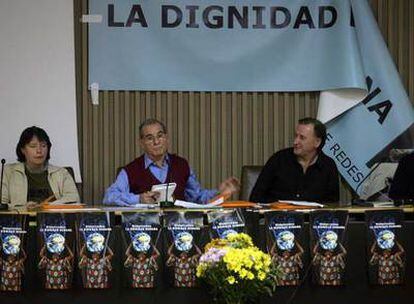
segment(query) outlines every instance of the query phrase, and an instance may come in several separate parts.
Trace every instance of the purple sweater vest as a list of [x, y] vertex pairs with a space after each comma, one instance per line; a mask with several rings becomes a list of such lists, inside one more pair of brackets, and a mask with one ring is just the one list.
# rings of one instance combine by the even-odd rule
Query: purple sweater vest
[[[124, 167], [128, 177], [130, 192], [135, 194], [139, 194], [143, 192], [150, 191], [152, 186], [163, 183], [153, 176], [149, 168], [145, 169], [144, 155], [142, 155]], [[185, 159], [169, 153], [169, 169], [165, 183], [170, 182], [175, 182], [177, 186], [174, 192], [174, 198], [177, 199], [184, 200], [184, 192], [190, 173], [190, 168], [187, 161]]]

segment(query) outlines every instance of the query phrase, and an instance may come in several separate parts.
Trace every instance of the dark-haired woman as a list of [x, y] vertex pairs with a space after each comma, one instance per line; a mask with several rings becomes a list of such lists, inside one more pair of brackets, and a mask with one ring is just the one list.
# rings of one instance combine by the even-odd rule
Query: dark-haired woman
[[2, 202], [7, 203], [12, 207], [24, 205], [30, 208], [46, 200], [51, 201], [55, 201], [58, 203], [79, 202], [79, 195], [73, 178], [65, 168], [53, 166], [49, 164], [51, 145], [49, 137], [43, 129], [33, 126], [24, 130], [17, 145], [16, 150], [17, 157], [19, 162], [5, 166], [4, 174], [3, 187]]

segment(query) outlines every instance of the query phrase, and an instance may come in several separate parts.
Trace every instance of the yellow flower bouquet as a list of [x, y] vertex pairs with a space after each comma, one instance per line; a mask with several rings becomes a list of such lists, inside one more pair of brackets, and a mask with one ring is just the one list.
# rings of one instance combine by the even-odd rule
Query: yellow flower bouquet
[[197, 270], [197, 276], [211, 286], [214, 297], [217, 302], [232, 304], [249, 302], [257, 298], [260, 294], [265, 293], [272, 295], [275, 290], [276, 282], [279, 275], [277, 268], [271, 262], [271, 257], [254, 246], [251, 238], [247, 234], [241, 233], [228, 234], [225, 239], [214, 239], [206, 245], [204, 254], [200, 257], [200, 261]]

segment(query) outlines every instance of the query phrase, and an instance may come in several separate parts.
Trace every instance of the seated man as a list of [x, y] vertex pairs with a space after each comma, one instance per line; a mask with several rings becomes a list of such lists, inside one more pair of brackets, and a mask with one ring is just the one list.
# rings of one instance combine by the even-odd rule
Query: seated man
[[128, 206], [140, 203], [154, 203], [158, 197], [160, 193], [151, 191], [152, 186], [155, 185], [169, 182], [173, 182], [177, 184], [174, 194], [175, 199], [185, 200], [202, 204], [219, 194], [228, 197], [237, 191], [239, 187], [239, 181], [232, 177], [221, 183], [218, 190], [213, 190], [201, 189], [200, 185], [193, 171], [185, 159], [167, 152], [168, 148], [169, 140], [165, 125], [161, 122], [155, 119], [147, 119], [139, 126], [140, 137], [139, 141], [144, 153], [122, 169], [114, 183], [107, 189], [104, 199], [104, 204], [115, 204], [119, 206]]
[[326, 127], [318, 120], [311, 118], [305, 118], [298, 121], [293, 148], [288, 148], [280, 151], [271, 156], [262, 170], [252, 191], [250, 198], [251, 201], [261, 203], [269, 203], [281, 200], [312, 201], [321, 202], [338, 202], [339, 195], [338, 172], [334, 161], [321, 151], [326, 139]]
[[390, 198], [395, 200], [408, 199], [414, 199], [414, 153], [405, 156], [400, 160], [392, 182], [391, 187], [389, 194]]

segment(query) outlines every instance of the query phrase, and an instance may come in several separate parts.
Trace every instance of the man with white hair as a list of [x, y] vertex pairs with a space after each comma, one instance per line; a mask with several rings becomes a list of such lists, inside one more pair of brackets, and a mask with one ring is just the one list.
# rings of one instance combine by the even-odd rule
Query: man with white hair
[[233, 177], [228, 178], [219, 185], [218, 190], [202, 189], [193, 171], [185, 159], [174, 154], [168, 153], [169, 139], [165, 125], [161, 121], [154, 119], [147, 119], [140, 125], [139, 130], [140, 136], [139, 143], [145, 153], [124, 167], [118, 175], [117, 179], [107, 190], [104, 199], [104, 204], [115, 204], [119, 206], [131, 206], [139, 203], [148, 204], [155, 203], [161, 193], [154, 191], [150, 191], [153, 185], [168, 183], [176, 183], [176, 188], [174, 192], [174, 198], [199, 203], [206, 203], [215, 196], [221, 195], [227, 198], [238, 191], [239, 187], [239, 181]]

